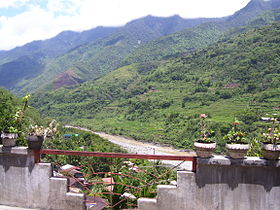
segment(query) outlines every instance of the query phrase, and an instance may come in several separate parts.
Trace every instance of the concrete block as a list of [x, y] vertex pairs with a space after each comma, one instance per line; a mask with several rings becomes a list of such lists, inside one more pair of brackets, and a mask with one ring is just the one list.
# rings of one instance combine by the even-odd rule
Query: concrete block
[[[181, 206], [177, 206], [179, 198], [177, 192], [177, 187], [172, 185], [158, 185], [157, 190], [158, 193], [157, 198], [158, 209], [167, 209], [174, 210], [179, 209], [177, 208]], [[166, 202], [167, 199], [170, 202]]]
[[66, 207], [67, 209], [80, 210], [85, 210], [85, 195], [83, 194], [78, 193], [74, 193], [68, 192], [66, 195]]
[[138, 210], [159, 210], [157, 206], [157, 201], [156, 199], [148, 198], [141, 198], [137, 200], [138, 204]]

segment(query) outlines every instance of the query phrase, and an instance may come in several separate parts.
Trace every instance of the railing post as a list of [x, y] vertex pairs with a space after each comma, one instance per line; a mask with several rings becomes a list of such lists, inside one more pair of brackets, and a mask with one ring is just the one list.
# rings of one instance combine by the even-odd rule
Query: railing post
[[38, 149], [34, 150], [36, 149], [33, 150], [34, 154], [34, 162], [36, 163], [40, 163], [40, 149]]
[[197, 157], [193, 157], [192, 166], [192, 172], [196, 173], [194, 172], [196, 172], [197, 162]]

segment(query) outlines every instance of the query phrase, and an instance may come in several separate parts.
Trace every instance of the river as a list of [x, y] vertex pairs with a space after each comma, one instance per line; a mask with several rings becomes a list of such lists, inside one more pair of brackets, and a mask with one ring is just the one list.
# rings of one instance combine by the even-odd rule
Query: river
[[[171, 147], [166, 146], [162, 146], [158, 144], [148, 143], [140, 141], [137, 141], [133, 139], [127, 137], [114, 135], [107, 134], [103, 132], [97, 132], [90, 130], [86, 128], [78, 127], [69, 125], [65, 125], [64, 127], [71, 128], [75, 128], [81, 130], [87, 131], [98, 135], [103, 138], [125, 149], [130, 153], [143, 154], [149, 154], [154, 155], [152, 154], [161, 155], [179, 155], [194, 156], [196, 152], [186, 152], [175, 149]], [[164, 164], [175, 166], [180, 165], [178, 168], [186, 170], [191, 170], [192, 166], [192, 162], [186, 160], [183, 164], [182, 161], [178, 161], [162, 160], [161, 162]]]

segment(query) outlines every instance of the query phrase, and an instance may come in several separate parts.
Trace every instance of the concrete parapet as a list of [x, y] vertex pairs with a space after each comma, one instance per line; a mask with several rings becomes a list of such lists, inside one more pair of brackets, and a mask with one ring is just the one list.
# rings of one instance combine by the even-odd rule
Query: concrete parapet
[[84, 194], [75, 194], [67, 192], [67, 179], [57, 178], [52, 177], [52, 167], [50, 163], [39, 163], [35, 164], [33, 151], [28, 149], [25, 147], [15, 147], [7, 148], [0, 146], [0, 204], [4, 205], [31, 208], [36, 208], [49, 210], [50, 209], [54, 210], [85, 209], [84, 200]]
[[256, 157], [248, 157], [244, 159], [233, 159], [223, 156], [215, 156], [211, 158], [198, 158], [197, 161], [199, 165], [212, 165], [231, 166], [247, 166], [264, 167], [268, 167], [279, 168], [280, 166], [280, 160], [276, 161], [277, 160], [267, 160], [262, 158]]
[[[206, 210], [212, 209], [219, 210], [256, 210], [263, 209], [278, 210], [280, 205], [280, 160], [276, 161], [267, 160], [255, 157], [249, 157], [245, 159], [234, 160], [223, 156], [217, 156], [210, 158], [197, 158], [197, 169], [196, 173], [184, 171], [177, 172], [177, 187], [161, 186], [158, 187], [158, 196], [156, 199], [157, 208], [163, 210], [177, 209], [184, 210], [197, 210], [195, 209]], [[147, 209], [144, 202], [140, 202], [138, 208], [141, 210]]]
[[[163, 208], [169, 209], [171, 210], [175, 210], [174, 207], [175, 207], [174, 204], [178, 202], [177, 199], [178, 194], [176, 193], [177, 187], [172, 185], [158, 185], [157, 190], [158, 191], [157, 198], [157, 205], [159, 210], [160, 210]], [[168, 197], [169, 201], [168, 203], [163, 201]], [[162, 206], [163, 205], [165, 206]]]
[[157, 205], [157, 201], [156, 199], [146, 198], [141, 198], [136, 202], [138, 202], [138, 206], [141, 206], [143, 210], [144, 209], [155, 210], [159, 210]]

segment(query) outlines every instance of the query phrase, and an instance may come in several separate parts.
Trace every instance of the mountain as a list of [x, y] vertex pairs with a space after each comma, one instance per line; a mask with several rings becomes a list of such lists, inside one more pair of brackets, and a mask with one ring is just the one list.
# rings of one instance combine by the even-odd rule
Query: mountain
[[252, 0], [243, 8], [232, 15], [218, 20], [205, 23], [193, 28], [180, 31], [174, 34], [169, 35], [148, 43], [127, 56], [123, 61], [123, 65], [126, 65], [137, 62], [147, 62], [151, 60], [158, 60], [165, 59], [178, 54], [183, 54], [198, 48], [203, 48], [217, 41], [230, 33], [240, 33], [251, 28], [269, 24], [276, 20], [280, 20], [279, 11], [272, 11], [280, 7], [280, 0], [274, 0], [269, 1], [259, 0]]
[[[184, 19], [178, 16], [174, 16], [167, 18], [163, 18], [148, 16], [130, 22], [124, 26], [116, 29], [98, 28], [93, 31], [84, 32], [80, 34], [73, 32], [63, 32], [53, 39], [42, 41], [34, 42], [8, 52], [3, 56], [0, 63], [7, 64], [5, 61], [14, 62], [13, 58], [19, 58], [15, 55], [32, 53], [32, 55], [36, 54], [41, 60], [42, 68], [37, 70], [37, 74], [27, 74], [28, 79], [21, 76], [14, 78], [13, 69], [0, 70], [0, 77], [2, 72], [11, 72], [10, 76], [15, 82], [8, 85], [0, 82], [0, 85], [12, 90], [17, 93], [32, 92], [39, 87], [46, 86], [53, 88], [52, 84], [57, 78], [57, 76], [65, 71], [73, 71], [78, 77], [80, 81], [96, 78], [118, 67], [123, 57], [132, 52], [144, 43], [157, 38], [183, 29], [192, 27], [204, 22], [215, 19], [200, 18], [196, 19]], [[57, 46], [54, 50], [51, 46]], [[63, 45], [59, 42], [64, 40]]]
[[7, 88], [10, 88], [16, 86], [22, 79], [27, 80], [42, 73], [43, 67], [42, 63], [40, 61], [40, 55], [33, 55], [31, 56], [22, 56], [12, 61], [0, 65], [0, 82], [1, 86], [3, 86]]
[[46, 60], [51, 59], [64, 54], [71, 49], [75, 48], [91, 41], [103, 38], [114, 32], [118, 28], [113, 28], [97, 27], [97, 28], [90, 30], [82, 32], [65, 31], [59, 34], [54, 38], [42, 41], [34, 41], [25, 45], [21, 47], [17, 47], [9, 51], [0, 51], [0, 85], [8, 89], [12, 89], [18, 86], [20, 89], [21, 87], [20, 83], [25, 81], [29, 83], [31, 79], [45, 73], [44, 72]]
[[71, 89], [59, 89], [55, 91], [40, 93], [34, 97], [33, 105], [39, 108], [43, 114], [59, 118], [77, 125], [91, 127], [95, 130], [100, 130], [123, 135], [127, 135], [138, 139], [168, 143], [180, 147], [189, 148], [192, 144], [192, 139], [198, 138], [198, 119], [199, 113], [206, 113], [211, 120], [210, 127], [216, 130], [219, 144], [223, 144], [222, 137], [231, 127], [227, 124], [237, 117], [244, 122], [243, 126], [247, 129], [250, 138], [256, 137], [259, 124], [258, 119], [263, 114], [279, 114], [280, 90], [280, 64], [279, 60], [280, 52], [280, 22], [276, 22], [271, 25], [252, 29], [244, 33], [239, 34], [220, 41], [204, 49], [195, 50], [188, 54], [182, 55], [162, 61], [153, 63], [133, 64], [119, 68], [94, 81], [84, 83], [79, 87]]
[[98, 39], [103, 38], [113, 33], [118, 28], [110, 27], [99, 27], [81, 32], [68, 31], [64, 31], [60, 33], [56, 36], [50, 39], [34, 41], [8, 51], [0, 51], [0, 63], [10, 61], [18, 58], [22, 56], [26, 56], [40, 54], [44, 58], [46, 57], [51, 58], [59, 56], [74, 48], [84, 44]]
[[[243, 32], [245, 27], [249, 24], [253, 22], [255, 27], [271, 23], [274, 19], [266, 19], [262, 22], [254, 21], [255, 15], [260, 15], [265, 11], [279, 7], [279, 0], [263, 1], [265, 0], [252, 0], [247, 6], [230, 17], [218, 19], [207, 19], [203, 18], [195, 19], [183, 19], [178, 16], [174, 16], [167, 18], [162, 18], [149, 16], [132, 21], [124, 26], [116, 28], [98, 28], [91, 31], [79, 33], [71, 32], [64, 32], [53, 39], [42, 41], [37, 41], [4, 53], [0, 53], [0, 78], [7, 78], [9, 81], [2, 79], [0, 85], [18, 94], [23, 94], [27, 92], [31, 92], [56, 89], [62, 85], [56, 85], [58, 80], [60, 84], [78, 84], [85, 81], [93, 80], [100, 77], [117, 68], [137, 62], [149, 62], [154, 60], [158, 61], [182, 54], [187, 54], [195, 50], [204, 48], [222, 39], [230, 33], [235, 34]], [[66, 81], [69, 77], [60, 77], [65, 72], [71, 72], [75, 77], [72, 82]], [[24, 70], [20, 65], [24, 64]]]
[[250, 21], [253, 17], [259, 14], [264, 11], [271, 10], [278, 8], [280, 8], [280, 1], [278, 0], [251, 0], [247, 5], [247, 6], [242, 9], [239, 11], [238, 11], [233, 15], [228, 18], [229, 22], [230, 20], [234, 26], [238, 26], [242, 25], [242, 23]]
[[131, 53], [123, 59], [122, 65], [126, 65], [138, 62], [150, 62], [148, 61], [167, 59], [173, 56], [177, 56], [177, 54], [181, 54], [188, 53], [194, 50], [199, 48], [203, 48], [219, 40], [225, 31], [224, 27], [221, 27], [220, 21], [218, 22], [209, 22], [190, 29], [188, 29], [166, 36], [160, 37], [159, 39], [152, 41], [137, 49]]

